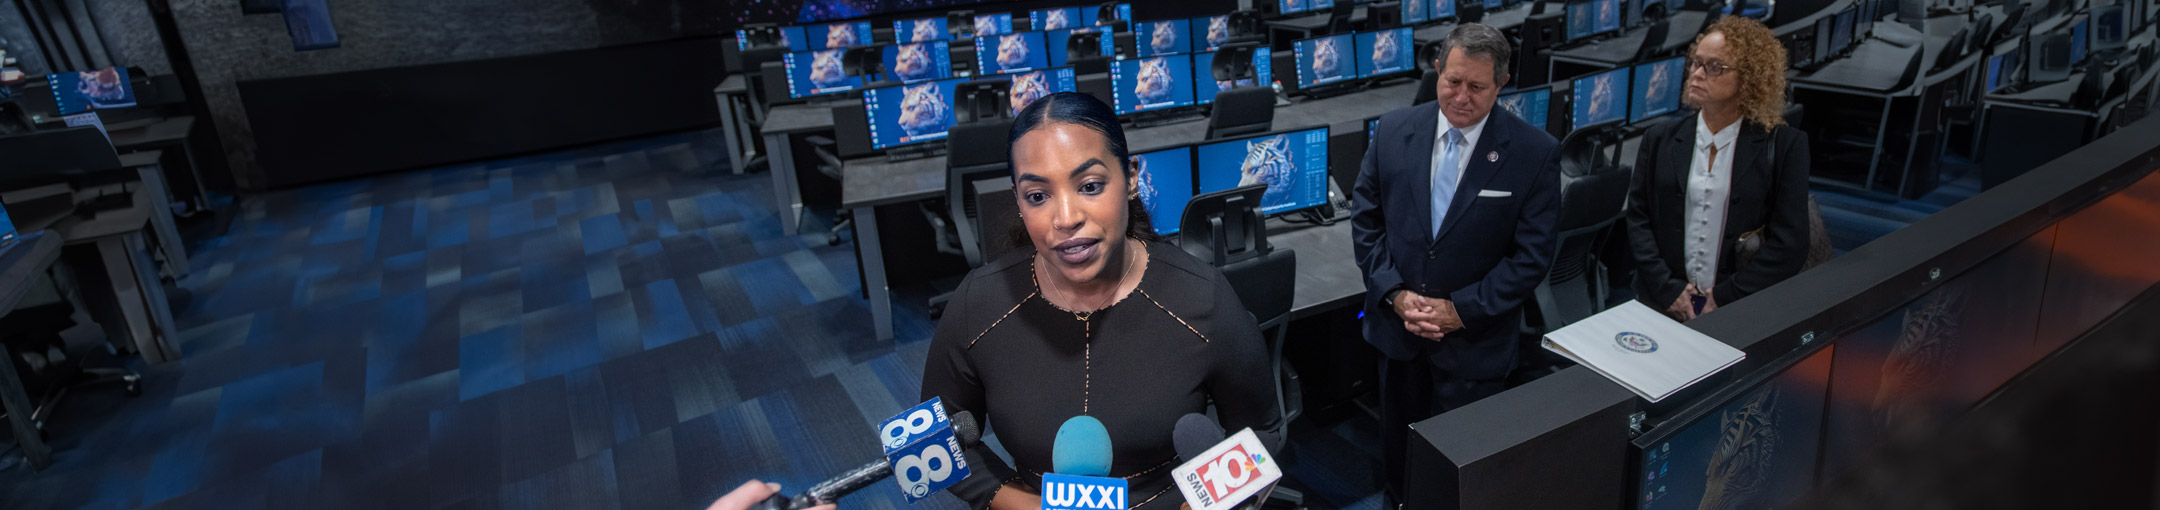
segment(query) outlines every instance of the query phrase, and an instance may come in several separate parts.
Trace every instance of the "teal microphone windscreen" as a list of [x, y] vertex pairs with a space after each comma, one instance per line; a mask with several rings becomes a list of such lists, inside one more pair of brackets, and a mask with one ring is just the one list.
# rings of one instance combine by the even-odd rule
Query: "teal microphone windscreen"
[[1053, 467], [1056, 474], [1102, 477], [1108, 476], [1113, 456], [1112, 444], [1106, 429], [1099, 420], [1088, 416], [1077, 416], [1065, 422], [1060, 428], [1056, 436], [1053, 449]]

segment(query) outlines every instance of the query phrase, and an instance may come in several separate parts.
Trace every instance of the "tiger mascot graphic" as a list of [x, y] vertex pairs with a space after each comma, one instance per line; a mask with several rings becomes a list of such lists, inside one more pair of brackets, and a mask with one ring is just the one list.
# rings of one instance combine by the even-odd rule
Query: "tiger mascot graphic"
[[1872, 409], [1877, 424], [1886, 427], [1917, 418], [1931, 418], [1926, 407], [1929, 398], [1950, 376], [1948, 368], [1959, 357], [1955, 342], [1961, 333], [1960, 321], [1966, 296], [1963, 287], [1944, 286], [1920, 303], [1907, 310], [1903, 318], [1900, 334], [1884, 361], [1878, 390], [1873, 400]]
[[1128, 159], [1135, 172], [1135, 182], [1138, 192], [1138, 197], [1141, 201], [1143, 206], [1153, 212], [1157, 199], [1157, 193], [1152, 184], [1152, 177], [1146, 163], [1148, 159], [1137, 156], [1133, 156]]
[[1150, 39], [1151, 48], [1154, 54], [1169, 54], [1175, 51], [1178, 41], [1173, 22], [1155, 22]]
[[1587, 110], [1593, 119], [1605, 119], [1613, 109], [1619, 106], [1616, 102], [1620, 100], [1617, 96], [1616, 86], [1618, 79], [1617, 75], [1609, 75], [1594, 81], [1593, 89], [1590, 98], [1590, 103]]
[[1427, 8], [1425, 0], [1403, 0], [1402, 7], [1407, 19], [1409, 13], [1425, 13]]
[[1338, 77], [1343, 74], [1343, 65], [1336, 39], [1322, 39], [1315, 42], [1313, 49], [1312, 72], [1317, 79], [1329, 79]]
[[1016, 69], [1026, 67], [1030, 54], [1030, 50], [1025, 43], [1024, 37], [1020, 34], [1009, 34], [1001, 37], [998, 50], [997, 61], [1001, 69]]
[[1398, 32], [1377, 32], [1373, 50], [1373, 60], [1376, 65], [1392, 65], [1402, 56], [1404, 43], [1400, 39]]
[[1239, 187], [1263, 183], [1269, 185], [1262, 198], [1263, 206], [1282, 203], [1288, 199], [1297, 167], [1289, 150], [1288, 135], [1277, 135], [1269, 138], [1250, 141], [1247, 146], [1248, 153], [1241, 165]]
[[1173, 78], [1167, 67], [1167, 59], [1155, 58], [1141, 61], [1133, 94], [1144, 104], [1154, 104], [1170, 100], [1174, 84]]
[[1673, 83], [1676, 73], [1670, 71], [1674, 68], [1661, 66], [1652, 68], [1650, 77], [1642, 98], [1646, 102], [1642, 103], [1646, 105], [1657, 98], [1666, 97], [1672, 87], [1677, 85]]
[[926, 43], [902, 45], [898, 48], [893, 66], [892, 72], [900, 81], [909, 82], [936, 78], [929, 53], [933, 45]]
[[1216, 16], [1210, 18], [1206, 37], [1207, 45], [1212, 48], [1218, 48], [1225, 44], [1230, 35], [1230, 31], [1228, 25], [1228, 16]]
[[922, 19], [913, 21], [913, 28], [909, 31], [910, 35], [910, 40], [905, 42], [918, 42], [931, 41], [942, 38], [944, 32], [938, 28], [935, 19]]
[[1770, 482], [1773, 461], [1778, 453], [1779, 437], [1777, 429], [1779, 418], [1777, 407], [1778, 391], [1775, 387], [1764, 389], [1745, 401], [1738, 410], [1724, 413], [1719, 418], [1719, 437], [1706, 468], [1706, 482], [1704, 495], [1698, 506], [1698, 510], [1720, 510], [1763, 507], [1760, 501], [1749, 501], [1762, 493]]
[[926, 83], [906, 87], [904, 100], [901, 105], [902, 110], [897, 122], [904, 132], [911, 136], [922, 136], [946, 132], [953, 120], [950, 108], [938, 83]]
[[1037, 71], [1015, 76], [1012, 82], [1009, 101], [1012, 111], [1016, 114], [1034, 101], [1048, 95], [1050, 87], [1047, 83], [1047, 71]]
[[837, 49], [851, 47], [857, 45], [858, 37], [853, 26], [848, 24], [836, 24], [830, 26], [827, 35], [826, 48]]
[[1069, 11], [1062, 9], [1048, 11], [1045, 18], [1044, 27], [1033, 29], [1036, 30], [1053, 30], [1067, 28], [1072, 25], [1068, 12]]
[[826, 50], [814, 52], [812, 56], [813, 60], [809, 78], [816, 87], [821, 88], [836, 87], [846, 85], [848, 76], [842, 63], [842, 56], [846, 50]]
[[977, 16], [975, 20], [974, 29], [976, 38], [998, 35], [999, 28], [994, 23], [995, 17], [991, 16]]

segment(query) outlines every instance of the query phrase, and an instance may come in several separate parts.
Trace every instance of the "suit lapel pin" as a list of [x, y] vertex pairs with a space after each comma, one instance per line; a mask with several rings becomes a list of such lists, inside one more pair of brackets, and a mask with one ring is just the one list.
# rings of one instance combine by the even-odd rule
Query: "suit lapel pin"
[[1488, 152], [1487, 159], [1489, 163], [1498, 161], [1499, 157], [1496, 151]]

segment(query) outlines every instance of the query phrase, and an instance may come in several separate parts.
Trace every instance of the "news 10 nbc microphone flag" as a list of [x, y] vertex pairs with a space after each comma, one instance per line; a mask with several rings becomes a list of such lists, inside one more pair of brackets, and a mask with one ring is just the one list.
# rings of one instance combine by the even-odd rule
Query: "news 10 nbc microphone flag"
[[882, 422], [878, 427], [882, 444], [894, 478], [911, 504], [952, 486], [969, 475], [969, 471], [963, 452], [939, 398], [932, 399], [902, 412]]
[[1177, 487], [1185, 497], [1192, 510], [1226, 510], [1257, 496], [1282, 477], [1281, 468], [1250, 428], [1246, 428], [1171, 471]]

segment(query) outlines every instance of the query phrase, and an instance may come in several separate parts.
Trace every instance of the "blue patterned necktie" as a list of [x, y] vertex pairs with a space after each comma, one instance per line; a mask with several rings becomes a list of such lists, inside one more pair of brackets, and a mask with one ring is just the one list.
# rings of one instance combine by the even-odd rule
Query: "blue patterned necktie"
[[1431, 214], [1432, 220], [1432, 236], [1437, 238], [1458, 185], [1460, 174], [1460, 161], [1463, 138], [1460, 129], [1450, 128], [1445, 135], [1444, 142], [1438, 164], [1433, 170], [1434, 177], [1431, 184], [1433, 205]]

